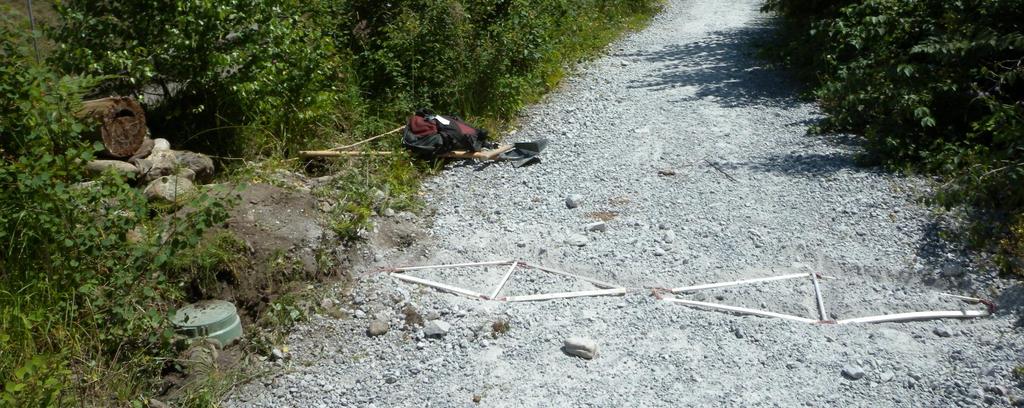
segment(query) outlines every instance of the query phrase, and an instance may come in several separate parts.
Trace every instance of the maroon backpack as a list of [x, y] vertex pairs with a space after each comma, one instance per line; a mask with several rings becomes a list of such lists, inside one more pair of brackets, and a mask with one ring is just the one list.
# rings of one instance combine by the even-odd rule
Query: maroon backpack
[[456, 116], [441, 116], [425, 109], [419, 109], [408, 121], [403, 136], [403, 145], [415, 155], [423, 157], [435, 157], [454, 150], [478, 151], [485, 147], [487, 140], [487, 131], [469, 125]]

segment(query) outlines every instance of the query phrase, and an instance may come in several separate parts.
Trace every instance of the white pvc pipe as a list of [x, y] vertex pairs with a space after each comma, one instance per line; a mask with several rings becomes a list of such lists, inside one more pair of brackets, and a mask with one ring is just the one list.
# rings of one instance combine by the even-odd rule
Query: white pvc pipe
[[523, 264], [528, 267], [537, 269], [551, 273], [561, 275], [563, 276], [576, 278], [590, 283], [600, 288], [607, 289], [618, 288], [622, 288], [621, 286], [605, 282], [595, 279], [570, 273], [534, 264], [524, 262]]
[[819, 321], [813, 319], [761, 310], [711, 303], [687, 300], [675, 298], [662, 298], [666, 301], [692, 306], [729, 311], [735, 313], [777, 318], [806, 323], [816, 323]]
[[839, 320], [835, 324], [877, 323], [890, 322], [898, 322], [944, 318], [967, 318], [982, 317], [990, 314], [986, 311], [980, 311], [974, 310], [972, 311], [937, 311], [915, 312], [881, 315]]
[[489, 299], [487, 296], [470, 290], [448, 285], [434, 281], [396, 273], [392, 273], [391, 276], [401, 280], [416, 283], [435, 288], [440, 290], [462, 295], [478, 299]]
[[451, 268], [458, 267], [481, 266], [509, 264], [515, 260], [503, 260], [501, 261], [476, 262], [474, 263], [450, 264], [421, 266], [401, 267], [392, 268], [393, 271], [407, 271], [431, 269]]
[[510, 278], [515, 269], [518, 265], [518, 262], [512, 262], [512, 264], [504, 276], [493, 292], [490, 298], [493, 299], [497, 298], [499, 294]]
[[821, 291], [818, 279], [815, 273], [810, 273], [812, 281], [819, 313], [820, 321], [828, 321], [829, 319], [825, 308]]
[[700, 290], [716, 288], [736, 286], [747, 284], [766, 282], [805, 277], [809, 274], [807, 273], [794, 273], [796, 274], [791, 274], [769, 277], [734, 281], [706, 284], [669, 289], [673, 293], [695, 291]]
[[501, 299], [497, 299], [511, 302], [520, 302], [546, 300], [580, 297], [603, 296], [607, 296], [622, 295], [626, 294], [628, 290], [624, 288], [616, 288], [612, 289], [608, 289], [585, 291], [554, 293], [519, 296], [512, 296]]

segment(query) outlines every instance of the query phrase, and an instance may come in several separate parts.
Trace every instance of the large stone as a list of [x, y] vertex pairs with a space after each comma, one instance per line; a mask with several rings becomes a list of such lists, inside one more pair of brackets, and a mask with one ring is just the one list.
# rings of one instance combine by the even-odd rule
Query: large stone
[[143, 192], [144, 196], [151, 202], [174, 203], [178, 203], [191, 194], [196, 190], [194, 184], [184, 177], [172, 176], [163, 176], [149, 183]]
[[371, 337], [381, 336], [389, 331], [390, 327], [389, 323], [386, 321], [377, 319], [370, 322], [367, 330], [367, 334]]
[[151, 153], [155, 144], [153, 140], [147, 137], [136, 151], [131, 157], [131, 160], [148, 157]]
[[133, 179], [139, 175], [139, 168], [132, 164], [127, 162], [116, 160], [92, 160], [85, 164], [85, 172], [91, 176], [97, 176], [110, 169], [111, 169], [128, 177]]
[[583, 358], [589, 360], [594, 358], [597, 353], [597, 345], [595, 341], [589, 338], [577, 337], [570, 337], [572, 338], [565, 339], [563, 345], [563, 351], [567, 354]]
[[137, 166], [142, 175], [143, 180], [147, 182], [151, 182], [162, 177], [173, 175], [177, 172], [178, 168], [177, 160], [173, 151], [154, 151], [150, 155], [143, 159], [134, 159], [133, 161]]
[[572, 194], [567, 196], [565, 200], [565, 204], [567, 208], [571, 209], [578, 208], [584, 198], [580, 195], [576, 194]]
[[865, 372], [860, 366], [849, 364], [842, 367], [841, 373], [845, 378], [856, 381], [861, 379], [865, 376]]
[[589, 239], [585, 235], [579, 234], [573, 234], [565, 239], [565, 243], [572, 246], [582, 247], [587, 245], [589, 243]]
[[439, 338], [447, 335], [451, 328], [450, 324], [441, 320], [432, 320], [427, 322], [423, 329], [423, 332], [426, 337]]
[[167, 151], [171, 149], [169, 141], [163, 138], [153, 139], [154, 144], [152, 148], [152, 152]]
[[202, 183], [206, 183], [213, 179], [214, 171], [214, 164], [211, 158], [203, 154], [187, 151], [176, 151], [175, 154], [178, 164], [183, 167], [192, 170], [195, 174], [196, 181]]

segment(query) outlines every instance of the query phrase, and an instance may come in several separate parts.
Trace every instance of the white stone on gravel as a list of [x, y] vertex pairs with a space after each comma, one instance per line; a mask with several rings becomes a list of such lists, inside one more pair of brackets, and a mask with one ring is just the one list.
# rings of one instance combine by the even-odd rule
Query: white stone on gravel
[[585, 230], [589, 232], [606, 232], [608, 227], [605, 222], [600, 221], [598, 222], [590, 223], [585, 226]]
[[589, 242], [589, 238], [587, 236], [580, 234], [573, 234], [565, 238], [564, 242], [569, 245], [578, 247], [582, 247], [586, 246]]
[[569, 194], [565, 200], [565, 204], [567, 208], [572, 209], [579, 207], [581, 205], [583, 198], [580, 194]]
[[571, 337], [564, 340], [563, 345], [563, 351], [568, 354], [589, 360], [594, 358], [597, 353], [597, 342], [591, 339], [582, 337]]
[[954, 336], [952, 332], [947, 326], [943, 325], [940, 324], [934, 328], [932, 332], [936, 335], [940, 337], [949, 337]]
[[438, 338], [443, 337], [448, 334], [451, 329], [451, 325], [445, 321], [439, 320], [430, 320], [424, 325], [423, 330], [424, 336], [430, 338]]
[[387, 321], [375, 319], [376, 320], [371, 321], [367, 329], [367, 334], [372, 337], [380, 336], [387, 333], [390, 329], [390, 325]]
[[852, 364], [848, 364], [843, 367], [841, 372], [844, 377], [851, 380], [860, 380], [865, 376], [865, 372], [860, 366]]

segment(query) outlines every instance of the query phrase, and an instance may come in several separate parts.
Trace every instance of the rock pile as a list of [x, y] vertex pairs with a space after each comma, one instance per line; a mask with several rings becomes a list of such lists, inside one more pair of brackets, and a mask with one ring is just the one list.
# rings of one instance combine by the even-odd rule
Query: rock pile
[[196, 189], [196, 185], [208, 183], [212, 180], [214, 173], [214, 165], [212, 159], [205, 155], [189, 151], [171, 150], [170, 143], [163, 138], [151, 139], [147, 138], [135, 154], [124, 160], [93, 160], [86, 164], [86, 173], [94, 177], [110, 169], [138, 182], [148, 200], [154, 202], [175, 204], [187, 199]]

